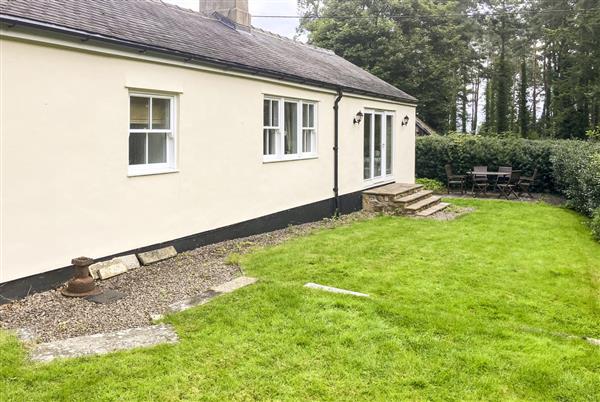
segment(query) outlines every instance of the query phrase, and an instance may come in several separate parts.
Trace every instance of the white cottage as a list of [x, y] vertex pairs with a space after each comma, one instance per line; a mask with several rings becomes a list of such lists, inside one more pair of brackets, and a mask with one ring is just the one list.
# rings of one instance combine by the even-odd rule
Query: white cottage
[[300, 43], [251, 27], [246, 0], [207, 1], [200, 13], [152, 0], [122, 1], [100, 0], [0, 0], [1, 158], [1, 246], [0, 299], [5, 300], [54, 286], [70, 277], [69, 261], [79, 255], [102, 258], [173, 244], [180, 252], [208, 243], [265, 231], [361, 209], [361, 191], [390, 182], [414, 183], [415, 98], [326, 50]]

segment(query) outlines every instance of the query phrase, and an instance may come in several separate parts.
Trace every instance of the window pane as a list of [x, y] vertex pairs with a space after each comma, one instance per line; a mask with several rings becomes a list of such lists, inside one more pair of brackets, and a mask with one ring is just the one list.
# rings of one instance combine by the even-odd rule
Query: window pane
[[130, 133], [129, 138], [129, 165], [137, 165], [146, 163], [146, 133]]
[[269, 100], [264, 100], [263, 107], [263, 126], [271, 126], [271, 108], [270, 110], [271, 105], [271, 101]]
[[272, 155], [276, 154], [276, 135], [277, 129], [263, 129], [263, 155]]
[[298, 104], [294, 103], [286, 102], [284, 104], [285, 113], [284, 118], [284, 129], [285, 133], [284, 138], [284, 154], [294, 154], [298, 152], [297, 144], [298, 130]]
[[167, 149], [167, 142], [166, 138], [167, 134], [163, 133], [158, 134], [156, 133], [149, 133], [148, 136], [148, 163], [166, 163], [167, 161], [166, 155]]
[[313, 128], [314, 126], [314, 112], [315, 108], [314, 104], [303, 104], [303, 116], [302, 114], [303, 127], [308, 127]]
[[130, 129], [149, 129], [149, 98], [130, 96]]
[[368, 113], [365, 113], [364, 118], [364, 147], [363, 151], [364, 159], [364, 179], [371, 179], [371, 134], [372, 114]]
[[273, 100], [271, 102], [271, 125], [277, 127], [275, 126], [279, 126], [279, 101]]
[[303, 111], [302, 112], [302, 123], [303, 127], [310, 127], [308, 122], [309, 116], [309, 105], [307, 104], [303, 104], [302, 107]]
[[303, 138], [302, 142], [303, 146], [303, 152], [307, 153], [314, 152], [314, 148], [313, 144], [314, 144], [315, 131], [311, 129], [304, 129], [303, 132]]
[[383, 123], [382, 115], [376, 114], [375, 116], [374, 139], [374, 176], [378, 177], [382, 175], [382, 128], [382, 121]]
[[386, 118], [386, 174], [392, 174], [393, 150], [393, 116], [388, 115]]
[[170, 100], [168, 99], [152, 98], [152, 129], [170, 129], [170, 119], [171, 121], [170, 112]]

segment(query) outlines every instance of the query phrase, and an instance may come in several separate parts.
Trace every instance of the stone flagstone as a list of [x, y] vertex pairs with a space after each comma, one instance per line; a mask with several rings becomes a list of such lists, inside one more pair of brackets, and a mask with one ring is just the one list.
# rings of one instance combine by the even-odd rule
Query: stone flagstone
[[222, 294], [226, 293], [230, 293], [236, 290], [249, 285], [253, 284], [258, 280], [255, 278], [242, 276], [233, 280], [212, 288], [200, 294], [169, 305], [168, 312], [178, 312], [186, 310], [193, 307], [205, 304]]
[[238, 289], [255, 283], [258, 280], [255, 278], [242, 276], [233, 280], [212, 288], [211, 288], [214, 292], [223, 293], [230, 293]]
[[600, 339], [591, 338], [589, 337], [585, 337], [584, 339], [591, 344], [596, 346], [600, 346]]
[[99, 279], [105, 280], [110, 278], [124, 273], [128, 271], [128, 269], [126, 265], [120, 261], [112, 261], [111, 259], [110, 264], [100, 267], [97, 272]]
[[[132, 254], [124, 256], [116, 257], [110, 260], [96, 263], [91, 265], [89, 268], [91, 274], [94, 279], [105, 279], [109, 277], [108, 271], [113, 271], [118, 272], [118, 274], [124, 273], [128, 270], [139, 268], [140, 264], [135, 254]], [[108, 270], [105, 274], [105, 278], [100, 278], [99, 271], [102, 269], [108, 269]], [[122, 267], [119, 266], [119, 263], [123, 264], [127, 269], [121, 273]]]
[[38, 362], [49, 362], [57, 358], [72, 358], [84, 356], [97, 355], [110, 353], [116, 351], [125, 350], [142, 347], [148, 347], [163, 344], [173, 344], [178, 342], [178, 337], [171, 326], [164, 324], [130, 329], [114, 332], [84, 336], [40, 344], [34, 347], [31, 353], [31, 359]]
[[345, 294], [361, 297], [371, 297], [367, 294], [361, 293], [353, 291], [322, 285], [314, 283], [307, 283], [303, 286], [305, 287], [334, 293]]
[[177, 255], [177, 250], [172, 246], [154, 250], [138, 254], [137, 256], [143, 265], [147, 265], [155, 263], [166, 259], [171, 258]]
[[[94, 279], [103, 279], [120, 274], [127, 272], [127, 267], [124, 263], [119, 260], [114, 259], [112, 260], [104, 261], [93, 264], [89, 267], [90, 273]], [[104, 276], [105, 277], [101, 278], [100, 273], [102, 269], [104, 272]], [[110, 275], [111, 271], [115, 273], [114, 275]]]
[[169, 305], [168, 312], [180, 312], [196, 306], [202, 305], [207, 303], [217, 296], [221, 294], [212, 290], [209, 290], [200, 294]]
[[129, 270], [136, 269], [140, 267], [140, 263], [136, 255], [134, 254], [129, 254], [131, 255], [127, 255], [113, 258], [113, 261], [119, 261], [123, 263], [128, 269]]

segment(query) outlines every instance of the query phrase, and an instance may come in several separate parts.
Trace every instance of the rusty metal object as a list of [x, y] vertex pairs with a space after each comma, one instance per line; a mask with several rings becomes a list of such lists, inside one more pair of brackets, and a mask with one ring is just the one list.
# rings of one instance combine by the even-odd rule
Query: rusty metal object
[[75, 277], [70, 280], [65, 288], [61, 292], [64, 296], [71, 297], [82, 297], [101, 294], [102, 290], [96, 287], [94, 280], [91, 275], [89, 270], [89, 266], [94, 263], [93, 259], [86, 257], [80, 257], [72, 259], [72, 263], [76, 271]]

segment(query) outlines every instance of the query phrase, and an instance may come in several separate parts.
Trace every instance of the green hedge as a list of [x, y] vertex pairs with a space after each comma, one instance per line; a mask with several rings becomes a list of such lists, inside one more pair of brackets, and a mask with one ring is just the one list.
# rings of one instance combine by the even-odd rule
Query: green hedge
[[600, 208], [597, 208], [594, 213], [591, 220], [590, 225], [592, 232], [592, 233], [596, 240], [600, 241]]
[[556, 190], [566, 196], [570, 207], [584, 214], [591, 216], [596, 209], [600, 207], [600, 143], [587, 143], [575, 141], [573, 142], [566, 142], [555, 148], [551, 157], [551, 161], [553, 169], [553, 176]]
[[561, 192], [569, 201], [571, 207], [591, 217], [593, 210], [600, 207], [600, 143], [588, 141], [546, 140], [531, 140], [516, 138], [487, 137], [475, 135], [453, 134], [446, 136], [430, 136], [416, 138], [416, 177], [436, 179], [446, 183], [445, 164], [451, 163], [456, 174], [463, 174], [477, 165], [487, 165], [492, 171], [501, 166], [509, 166], [522, 171], [522, 175], [531, 175], [534, 169], [538, 167], [538, 178], [533, 191]]

